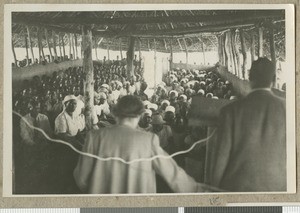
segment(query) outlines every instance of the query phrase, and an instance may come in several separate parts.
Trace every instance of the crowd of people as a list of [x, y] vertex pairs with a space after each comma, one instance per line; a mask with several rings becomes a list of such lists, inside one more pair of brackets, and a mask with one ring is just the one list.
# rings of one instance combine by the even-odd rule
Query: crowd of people
[[[24, 80], [21, 91], [14, 91], [13, 100], [13, 110], [24, 116], [20, 121], [16, 117], [14, 127], [20, 122], [20, 140], [27, 146], [34, 147], [46, 138], [31, 128], [28, 124], [42, 129], [51, 137], [61, 139], [68, 142], [77, 148], [81, 149], [88, 131], [111, 126], [115, 124], [116, 120], [112, 110], [121, 98], [129, 95], [138, 97], [144, 103], [145, 111], [141, 116], [137, 128], [143, 131], [155, 133], [159, 139], [160, 146], [169, 154], [188, 148], [196, 141], [206, 137], [207, 132], [205, 127], [188, 127], [188, 114], [193, 96], [200, 96], [215, 99], [234, 99], [231, 83], [223, 80], [214, 70], [187, 70], [177, 68], [169, 72], [155, 88], [149, 88], [143, 77], [143, 69], [136, 61], [133, 76], [127, 73], [125, 65], [118, 60], [111, 63], [94, 63], [94, 106], [91, 110], [85, 106], [84, 89], [84, 73], [82, 67], [72, 67], [62, 71], [55, 72], [51, 75], [35, 76], [30, 80]], [[63, 156], [69, 155], [69, 161], [61, 158], [58, 162], [65, 161], [65, 167], [71, 168], [67, 171], [71, 174], [78, 156], [72, 151], [64, 150]], [[205, 158], [205, 147], [199, 147], [193, 151], [197, 154], [191, 156], [202, 162]], [[174, 158], [180, 166], [184, 167], [184, 155]], [[88, 113], [92, 113], [92, 124], [86, 123], [85, 117]], [[202, 175], [198, 181], [204, 180]], [[60, 145], [57, 149], [63, 149]], [[50, 145], [48, 141], [44, 143]], [[68, 176], [68, 180], [73, 177]], [[65, 174], [66, 170], [61, 172]]]

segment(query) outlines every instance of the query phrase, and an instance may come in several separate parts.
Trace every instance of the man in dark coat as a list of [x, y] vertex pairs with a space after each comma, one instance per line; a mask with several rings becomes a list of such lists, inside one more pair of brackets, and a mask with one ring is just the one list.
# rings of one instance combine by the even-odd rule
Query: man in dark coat
[[227, 191], [242, 192], [254, 192], [283, 191], [287, 191], [286, 162], [286, 110], [285, 101], [274, 95], [270, 88], [275, 77], [275, 69], [273, 63], [266, 58], [261, 58], [253, 62], [249, 75], [249, 79], [252, 87], [252, 92], [242, 99], [234, 102], [226, 106], [221, 110], [219, 126], [217, 130], [217, 140], [211, 141], [211, 152], [209, 152], [209, 164], [207, 169], [210, 178], [209, 183], [222, 189]]

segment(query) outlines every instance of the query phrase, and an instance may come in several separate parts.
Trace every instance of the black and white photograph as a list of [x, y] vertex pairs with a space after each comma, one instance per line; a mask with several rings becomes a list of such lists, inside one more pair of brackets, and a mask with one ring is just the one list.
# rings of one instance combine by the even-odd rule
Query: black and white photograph
[[64, 195], [68, 196], [85, 195], [154, 195], [252, 193], [296, 193], [295, 84], [295, 19], [293, 5], [285, 4], [192, 4], [164, 4], [160, 5], [140, 4], [89, 4], [16, 5], [5, 5], [4, 32], [4, 84], [3, 196], [45, 196]]

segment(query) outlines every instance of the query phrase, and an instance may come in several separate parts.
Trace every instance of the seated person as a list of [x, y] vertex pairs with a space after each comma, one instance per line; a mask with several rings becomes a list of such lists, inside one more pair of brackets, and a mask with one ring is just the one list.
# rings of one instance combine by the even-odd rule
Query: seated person
[[59, 114], [55, 120], [55, 133], [59, 138], [68, 142], [69, 142], [77, 147], [80, 147], [82, 142], [82, 137], [83, 131], [85, 128], [85, 119], [83, 114], [77, 115], [73, 113], [75, 112], [77, 105], [77, 98], [73, 95], [69, 95], [64, 98], [63, 104], [64, 102], [65, 110], [60, 114]]
[[152, 128], [151, 121], [152, 111], [150, 109], [146, 109], [141, 118], [139, 124], [139, 129], [146, 130], [144, 131], [148, 131]]
[[171, 128], [169, 125], [165, 125], [164, 126], [165, 122], [160, 114], [156, 114], [152, 116], [152, 128], [150, 128], [150, 131], [158, 136], [160, 140], [160, 146], [165, 150], [168, 152], [170, 151], [170, 146], [173, 139], [173, 136]]
[[40, 113], [40, 103], [38, 102], [32, 101], [28, 104], [29, 112], [29, 113], [24, 116], [20, 121], [20, 134], [22, 139], [25, 144], [32, 145], [39, 143], [40, 141], [45, 139], [45, 136], [42, 135], [42, 133], [32, 128], [31, 126], [39, 128], [45, 132], [50, 138], [52, 134], [52, 132], [48, 118], [46, 115]]

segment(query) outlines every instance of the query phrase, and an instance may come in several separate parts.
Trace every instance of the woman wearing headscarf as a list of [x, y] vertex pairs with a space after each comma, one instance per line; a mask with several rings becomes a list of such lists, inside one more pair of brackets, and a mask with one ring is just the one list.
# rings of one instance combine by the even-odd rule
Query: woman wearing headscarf
[[[195, 192], [203, 190], [202, 185], [197, 183], [180, 168], [173, 159], [166, 159], [158, 158], [152, 161], [142, 161], [129, 164], [116, 160], [103, 161], [93, 158], [81, 155], [74, 173], [75, 180], [78, 186], [83, 192], [95, 194], [114, 193], [156, 193], [156, 173], [163, 177], [170, 187], [175, 192]], [[124, 96], [119, 101], [113, 111], [117, 121], [116, 125], [98, 130], [94, 130], [88, 133], [83, 149], [83, 151], [103, 158], [114, 157], [120, 158], [128, 162], [134, 160], [144, 158], [150, 158], [157, 155], [169, 156], [159, 145], [159, 139], [157, 135], [137, 129], [139, 120], [144, 111], [144, 105], [136, 96]]]

